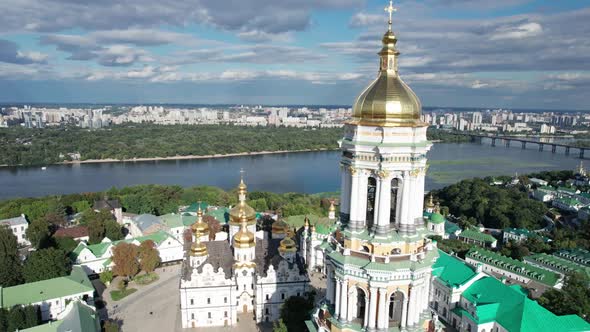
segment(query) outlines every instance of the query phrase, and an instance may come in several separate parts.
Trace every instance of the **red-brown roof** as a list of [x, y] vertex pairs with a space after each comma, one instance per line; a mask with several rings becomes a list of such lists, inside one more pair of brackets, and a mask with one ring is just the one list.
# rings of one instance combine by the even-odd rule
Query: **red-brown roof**
[[73, 226], [75, 227], [65, 228], [60, 228], [55, 232], [54, 236], [59, 237], [67, 237], [78, 238], [88, 236], [88, 230], [86, 226]]

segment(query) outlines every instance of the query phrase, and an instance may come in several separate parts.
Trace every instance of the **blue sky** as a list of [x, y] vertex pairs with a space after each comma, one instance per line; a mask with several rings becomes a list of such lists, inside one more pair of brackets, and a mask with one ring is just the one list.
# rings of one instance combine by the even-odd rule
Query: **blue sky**
[[[99, 0], [82, 2], [69, 0], [0, 0], [3, 18], [0, 22], [0, 102], [181, 103], [316, 104], [350, 105], [356, 96], [376, 75], [380, 39], [386, 28], [385, 0], [174, 0]], [[541, 1], [537, 0], [395, 0], [394, 28], [399, 40], [401, 75], [427, 106], [497, 107], [590, 110], [590, 0]]]

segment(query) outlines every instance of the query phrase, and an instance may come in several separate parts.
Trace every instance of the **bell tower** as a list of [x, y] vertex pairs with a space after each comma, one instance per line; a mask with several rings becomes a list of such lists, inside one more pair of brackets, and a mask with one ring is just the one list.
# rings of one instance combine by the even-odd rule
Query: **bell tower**
[[389, 14], [388, 28], [383, 37], [377, 78], [363, 91], [354, 103], [352, 119], [346, 123], [342, 142], [341, 171], [340, 229], [329, 237], [325, 263], [328, 280], [326, 300], [331, 316], [323, 328], [332, 331], [386, 331], [392, 327], [405, 331], [424, 331], [429, 319], [428, 304], [432, 264], [439, 255], [434, 244], [425, 237], [430, 234], [424, 225], [423, 215], [425, 174], [427, 170], [426, 155], [432, 145], [426, 138], [427, 124], [421, 121], [421, 103], [415, 93], [401, 80], [398, 70], [397, 36], [392, 30], [392, 15], [395, 10], [391, 1], [385, 9]]

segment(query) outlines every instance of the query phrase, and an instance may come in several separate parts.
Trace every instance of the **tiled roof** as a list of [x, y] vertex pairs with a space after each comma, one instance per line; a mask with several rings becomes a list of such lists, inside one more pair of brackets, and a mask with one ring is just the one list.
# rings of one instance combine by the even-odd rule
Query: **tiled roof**
[[76, 226], [67, 228], [59, 228], [54, 234], [54, 236], [59, 237], [67, 237], [76, 238], [85, 237], [89, 235], [88, 233], [88, 229], [87, 227], [83, 225], [78, 225], [80, 226]]
[[149, 214], [143, 214], [133, 218], [133, 220], [137, 226], [141, 231], [145, 231], [146, 230], [150, 227], [154, 225], [162, 224], [162, 221], [156, 216]]
[[96, 210], [106, 209], [110, 210], [118, 208], [122, 208], [119, 202], [119, 200], [114, 199], [116, 200], [99, 200], [94, 202], [93, 209]]

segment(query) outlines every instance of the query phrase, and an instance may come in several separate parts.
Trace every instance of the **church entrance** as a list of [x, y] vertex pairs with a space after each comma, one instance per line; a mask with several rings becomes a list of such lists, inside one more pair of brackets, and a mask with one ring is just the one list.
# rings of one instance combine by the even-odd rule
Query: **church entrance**
[[390, 299], [389, 310], [389, 327], [400, 327], [402, 318], [404, 293], [397, 291], [391, 295]]

